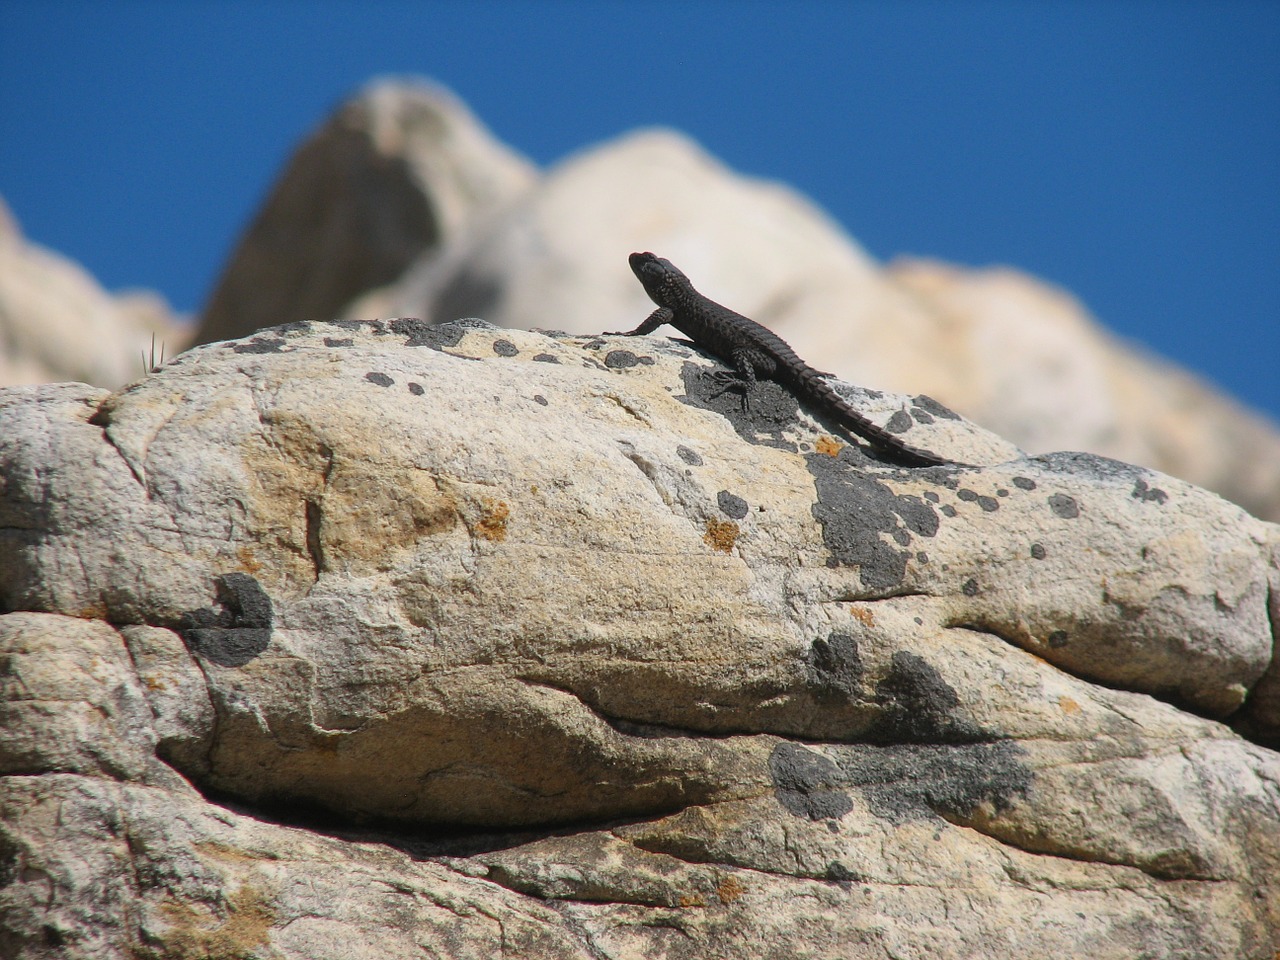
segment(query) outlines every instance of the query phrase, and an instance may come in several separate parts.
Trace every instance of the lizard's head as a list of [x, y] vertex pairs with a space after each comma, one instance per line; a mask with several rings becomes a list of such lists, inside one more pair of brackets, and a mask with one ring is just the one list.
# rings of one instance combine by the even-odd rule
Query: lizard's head
[[689, 287], [689, 282], [686, 276], [668, 260], [658, 257], [650, 252], [636, 252], [629, 255], [629, 263], [633, 272], [653, 301], [660, 306], [666, 306], [672, 295]]

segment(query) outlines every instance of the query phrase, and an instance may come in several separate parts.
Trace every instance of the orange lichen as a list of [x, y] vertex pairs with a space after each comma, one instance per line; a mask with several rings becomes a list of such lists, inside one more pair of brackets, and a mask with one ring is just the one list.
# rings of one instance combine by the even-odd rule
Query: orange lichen
[[816, 452], [833, 457], [837, 456], [845, 445], [835, 438], [828, 436], [823, 436], [816, 441], [815, 446]]
[[721, 521], [713, 518], [707, 520], [703, 539], [707, 545], [718, 551], [729, 553], [735, 545], [739, 532], [739, 526], [733, 521]]
[[505, 540], [507, 533], [507, 524], [510, 513], [509, 505], [502, 501], [487, 501], [485, 505], [486, 512], [476, 525], [476, 531], [478, 535], [494, 542], [501, 542]]

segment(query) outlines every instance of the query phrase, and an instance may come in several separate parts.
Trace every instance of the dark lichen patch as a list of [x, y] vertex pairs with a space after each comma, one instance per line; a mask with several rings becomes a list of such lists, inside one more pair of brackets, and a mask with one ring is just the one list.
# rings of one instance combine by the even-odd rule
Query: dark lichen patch
[[497, 339], [492, 342], [492, 350], [496, 355], [504, 357], [512, 357], [518, 355], [519, 349], [511, 342], [505, 339]]
[[772, 751], [768, 762], [769, 774], [774, 787], [775, 796], [784, 809], [793, 815], [815, 821], [841, 818], [852, 810], [852, 803], [847, 790], [843, 788], [841, 771], [830, 759], [799, 744], [781, 741]]
[[742, 391], [735, 379], [736, 375], [726, 369], [710, 370], [699, 364], [687, 361], [682, 366], [681, 374], [686, 394], [679, 398], [683, 403], [724, 416], [741, 438], [749, 442], [796, 452], [796, 445], [783, 437], [783, 430], [798, 422], [799, 404], [795, 397], [782, 386], [772, 381], [759, 381], [751, 394], [749, 412], [744, 409]]
[[999, 508], [999, 503], [997, 499], [986, 495], [980, 495], [977, 500], [978, 506], [985, 512], [996, 512]]
[[424, 387], [420, 384], [416, 382], [408, 382], [408, 388], [410, 393], [416, 396], [422, 396], [424, 393]]
[[385, 388], [394, 385], [394, 379], [383, 373], [374, 371], [365, 373], [365, 379], [374, 384]]
[[552, 354], [544, 353], [538, 353], [533, 358], [534, 362], [557, 364], [561, 363], [560, 358]]
[[233, 572], [218, 577], [215, 582], [219, 605], [189, 611], [180, 618], [178, 631], [191, 652], [222, 666], [239, 667], [249, 663], [263, 652], [269, 643], [273, 621], [273, 608], [271, 600], [256, 579], [248, 574]]
[[893, 653], [889, 673], [876, 685], [874, 699], [881, 709], [879, 717], [867, 733], [866, 739], [872, 742], [905, 743], [962, 743], [993, 739], [971, 721], [953, 714], [960, 702], [956, 692], [924, 658], [905, 651]]
[[959, 415], [928, 395], [918, 395], [913, 398], [913, 403], [918, 407], [939, 418], [958, 421], [962, 419]]
[[967, 502], [974, 502], [985, 512], [993, 512], [999, 509], [999, 502], [994, 498], [986, 495], [980, 494], [973, 490], [968, 488], [962, 488], [956, 492], [958, 499]]
[[1084, 476], [1095, 479], [1126, 483], [1153, 476], [1152, 472], [1142, 467], [1094, 454], [1078, 452], [1056, 452], [1029, 458], [1034, 462], [1042, 463], [1050, 472], [1062, 475]]
[[932, 505], [919, 497], [895, 493], [886, 483], [851, 467], [851, 448], [835, 458], [813, 454], [806, 456], [806, 463], [815, 480], [817, 500], [810, 511], [821, 526], [824, 543], [831, 555], [830, 565], [857, 565], [862, 584], [875, 591], [899, 586], [904, 579], [912, 536], [934, 537], [940, 522]]
[[407, 338], [404, 345], [412, 347], [425, 346], [437, 350], [455, 347], [460, 344], [468, 329], [458, 322], [437, 325], [429, 323], [418, 318], [399, 318], [389, 322], [388, 326], [392, 333]]
[[940, 501], [940, 497], [935, 491], [924, 491], [923, 496], [929, 503], [938, 504]]
[[1067, 645], [1069, 641], [1069, 635], [1067, 631], [1063, 630], [1057, 630], [1050, 633], [1047, 638], [1047, 642], [1050, 647], [1054, 649], [1059, 649]]
[[324, 345], [331, 348], [350, 347], [354, 346], [354, 338], [342, 338], [324, 337], [323, 340]]
[[1005, 488], [997, 488], [996, 493], [997, 497], [1002, 498], [1006, 498], [1010, 495], [1010, 491]]
[[1063, 519], [1073, 519], [1079, 517], [1079, 508], [1077, 502], [1069, 495], [1059, 493], [1051, 495], [1048, 499], [1050, 507], [1054, 514]]
[[862, 877], [847, 868], [838, 861], [831, 861], [826, 868], [825, 879], [829, 881], [842, 884], [861, 881]]
[[1030, 548], [1030, 554], [1033, 559], [1040, 560], [1044, 560], [1046, 557], [1046, 551], [1043, 545], [1039, 543], [1033, 543]]
[[725, 490], [720, 490], [717, 495], [717, 503], [720, 510], [727, 516], [735, 520], [743, 519], [747, 515], [748, 509], [747, 501]]
[[695, 451], [684, 445], [678, 445], [676, 451], [682, 461], [691, 466], [704, 466], [704, 459]]
[[1035, 490], [1037, 486], [1036, 482], [1030, 478], [1019, 476], [1015, 476], [1012, 481], [1015, 486], [1022, 490], [1027, 491]]
[[949, 518], [953, 518], [957, 516], [957, 512], [955, 508], [948, 504], [940, 507], [940, 512], [945, 516]]
[[546, 397], [536, 393], [533, 397], [533, 400], [540, 405], [544, 407], [549, 406], [549, 402]]
[[1146, 502], [1153, 502], [1163, 505], [1168, 499], [1168, 493], [1161, 488], [1150, 487], [1145, 479], [1138, 478], [1131, 493], [1132, 498]]
[[610, 369], [626, 369], [640, 365], [653, 365], [656, 361], [651, 357], [638, 355], [629, 350], [615, 349], [609, 351], [604, 358], [605, 366]]
[[930, 414], [924, 410], [918, 407], [913, 407], [910, 411], [912, 418], [917, 422], [924, 425], [929, 425], [935, 423], [935, 418]]
[[898, 410], [893, 413], [885, 425], [885, 429], [892, 433], [897, 434], [903, 433], [909, 430], [914, 424], [912, 417], [904, 410]]
[[1035, 775], [1022, 759], [1026, 752], [1011, 740], [950, 745], [907, 744], [884, 746], [857, 745], [840, 747], [838, 760], [842, 782], [859, 789], [872, 813], [896, 824], [941, 816], [962, 821], [972, 816], [981, 803], [991, 803], [997, 811], [1007, 809], [1030, 789]]
[[968, 488], [961, 488], [957, 493], [958, 500], [959, 499], [966, 502], [972, 502], [978, 500], [979, 494], [975, 491]]
[[849, 634], [833, 632], [826, 638], [814, 639], [805, 657], [806, 681], [819, 703], [846, 703], [862, 699], [864, 668], [860, 655], [856, 638]]
[[238, 354], [262, 354], [281, 353], [287, 341], [282, 337], [271, 337], [255, 336], [247, 342], [233, 344], [231, 349]]
[[979, 586], [976, 579], [970, 578], [961, 586], [961, 592], [967, 597], [972, 597], [977, 596], [980, 591]]

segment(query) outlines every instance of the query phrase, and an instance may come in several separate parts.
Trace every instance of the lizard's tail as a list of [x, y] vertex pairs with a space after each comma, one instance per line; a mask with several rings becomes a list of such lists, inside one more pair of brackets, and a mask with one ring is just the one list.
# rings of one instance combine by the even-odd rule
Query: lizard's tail
[[910, 445], [898, 436], [870, 420], [856, 410], [837, 394], [829, 384], [815, 374], [805, 378], [802, 384], [804, 389], [813, 393], [818, 407], [836, 411], [839, 422], [848, 429], [891, 455], [905, 466], [921, 466], [958, 465], [954, 461], [927, 450]]

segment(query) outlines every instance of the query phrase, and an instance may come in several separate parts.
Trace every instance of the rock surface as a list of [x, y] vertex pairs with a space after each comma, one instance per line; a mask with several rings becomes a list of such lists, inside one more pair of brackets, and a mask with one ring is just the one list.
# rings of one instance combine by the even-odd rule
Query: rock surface
[[76, 380], [114, 389], [144, 372], [143, 356], [149, 356], [154, 343], [157, 356], [163, 346], [171, 357], [190, 337], [161, 297], [144, 291], [110, 295], [85, 271], [72, 261], [23, 238], [16, 221], [0, 199], [0, 386]]
[[74, 383], [0, 390], [0, 955], [18, 957], [898, 957], [1155, 956], [1272, 958], [1280, 944], [1280, 755], [1223, 724], [1227, 718], [1270, 743], [1280, 730], [1272, 663], [1280, 531], [1210, 493], [1144, 469], [1079, 453], [1029, 457], [928, 399], [842, 387], [850, 400], [915, 443], [976, 466], [905, 469], [881, 460], [764, 383], [748, 416], [705, 375], [710, 362], [672, 340], [554, 337], [487, 327], [402, 321], [294, 324], [194, 350], [116, 394]]
[[677, 133], [646, 130], [585, 151], [563, 162], [506, 211], [407, 272], [398, 284], [357, 300], [343, 316], [411, 314], [444, 322], [475, 314], [505, 326], [545, 327], [582, 334], [635, 327], [651, 308], [625, 264], [632, 250], [653, 250], [678, 264], [704, 293], [777, 331], [804, 356], [853, 381], [895, 391], [922, 390], [1032, 451], [1085, 450], [1149, 466], [1213, 489], [1267, 519], [1280, 520], [1280, 429], [1168, 363], [1157, 361], [1110, 336], [1067, 294], [1011, 270], [973, 270], [909, 260], [882, 269], [825, 215], [793, 190], [735, 174]]
[[407, 267], [421, 259], [430, 260], [444, 243], [480, 223], [531, 185], [536, 175], [529, 162], [498, 142], [448, 90], [421, 82], [385, 81], [372, 84], [347, 103], [298, 149], [233, 255], [204, 310], [195, 343], [206, 343], [245, 335], [285, 318], [334, 318], [356, 296], [396, 280]]

